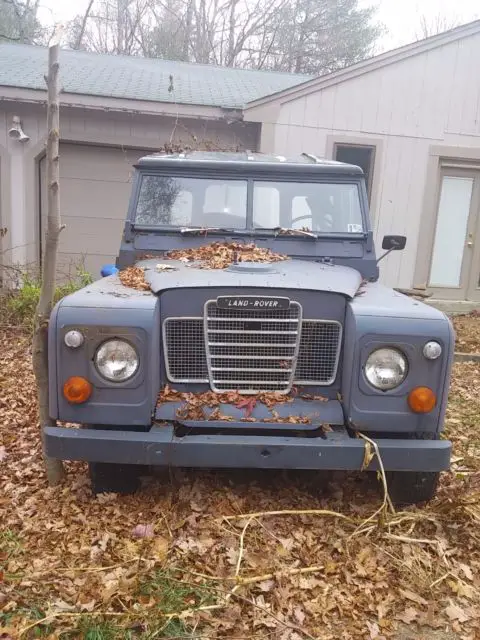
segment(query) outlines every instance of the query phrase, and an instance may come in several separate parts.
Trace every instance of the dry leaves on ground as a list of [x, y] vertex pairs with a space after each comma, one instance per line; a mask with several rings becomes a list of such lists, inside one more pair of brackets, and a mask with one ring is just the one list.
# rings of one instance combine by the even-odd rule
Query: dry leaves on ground
[[475, 311], [469, 314], [454, 316], [452, 319], [456, 335], [456, 340], [455, 349], [457, 352], [470, 353], [480, 353], [480, 311]]
[[480, 484], [478, 420], [480, 413], [480, 364], [456, 363], [447, 420], [448, 435], [454, 442], [453, 472], [443, 474], [438, 497], [427, 506], [392, 515], [383, 529], [373, 520], [363, 535], [353, 535], [360, 523], [377, 509], [381, 498], [369, 474], [337, 474], [322, 484], [318, 473], [287, 471], [233, 471], [169, 470], [155, 474], [135, 496], [92, 495], [84, 463], [67, 463], [67, 480], [58, 488], [48, 488], [43, 472], [29, 338], [13, 330], [1, 334], [0, 373], [0, 446], [5, 448], [0, 465], [0, 634], [7, 638], [147, 639], [181, 637], [200, 638], [300, 640], [308, 639], [341, 640], [428, 638], [432, 640], [476, 640], [480, 626]]

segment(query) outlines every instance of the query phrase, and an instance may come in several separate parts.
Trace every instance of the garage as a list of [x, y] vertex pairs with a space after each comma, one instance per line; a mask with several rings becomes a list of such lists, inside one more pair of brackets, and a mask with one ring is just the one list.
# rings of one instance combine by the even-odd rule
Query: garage
[[[99, 277], [102, 265], [114, 262], [118, 252], [129, 200], [133, 171], [133, 166], [140, 157], [150, 152], [146, 150], [92, 145], [69, 144], [65, 143], [60, 145], [60, 200], [62, 224], [66, 225], [60, 236], [60, 242], [58, 258], [58, 279], [65, 279], [75, 274], [78, 265], [84, 265], [95, 279]], [[46, 173], [46, 161], [44, 157], [40, 163], [39, 182], [41, 227], [45, 229], [47, 212]]]

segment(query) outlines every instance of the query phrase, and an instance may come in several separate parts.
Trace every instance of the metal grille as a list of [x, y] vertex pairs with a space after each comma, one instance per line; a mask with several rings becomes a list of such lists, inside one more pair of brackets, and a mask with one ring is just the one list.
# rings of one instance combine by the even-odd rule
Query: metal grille
[[165, 354], [165, 363], [168, 379], [173, 382], [209, 382], [209, 377], [205, 349], [204, 339], [203, 318], [167, 318], [163, 324], [163, 338]]
[[215, 301], [208, 301], [205, 306], [205, 334], [207, 358], [211, 388], [218, 392], [237, 390], [246, 394], [261, 391], [276, 391], [286, 393], [291, 389], [299, 346], [302, 307], [294, 301], [287, 310], [263, 310], [259, 311], [218, 308]]
[[339, 362], [342, 334], [342, 327], [339, 322], [322, 320], [302, 320], [301, 325], [301, 339], [298, 341], [302, 307], [294, 302], [290, 310], [274, 310], [255, 312], [240, 310], [218, 309], [213, 301], [207, 305], [207, 317], [169, 318], [163, 322], [163, 338], [167, 376], [171, 382], [190, 383], [198, 382], [209, 383], [214, 391], [238, 390], [247, 393], [269, 390], [288, 392], [292, 383], [304, 385], [329, 385], [334, 382]]
[[340, 322], [320, 320], [303, 320], [302, 327], [300, 346], [295, 375], [295, 383], [306, 385], [328, 385], [334, 383], [340, 354], [342, 327]]

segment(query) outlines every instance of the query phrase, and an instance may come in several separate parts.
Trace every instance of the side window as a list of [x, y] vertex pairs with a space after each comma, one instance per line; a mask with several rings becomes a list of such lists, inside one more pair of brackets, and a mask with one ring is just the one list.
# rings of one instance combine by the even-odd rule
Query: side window
[[375, 165], [376, 146], [366, 146], [351, 144], [346, 144], [336, 143], [334, 147], [334, 159], [338, 161], [359, 166], [363, 171], [365, 175], [369, 203], [371, 200], [371, 196], [373, 177]]

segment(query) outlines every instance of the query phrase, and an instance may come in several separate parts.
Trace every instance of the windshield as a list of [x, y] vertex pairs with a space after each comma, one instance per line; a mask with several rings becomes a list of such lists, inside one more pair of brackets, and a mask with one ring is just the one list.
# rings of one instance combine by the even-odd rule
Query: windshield
[[256, 182], [254, 188], [253, 215], [254, 226], [258, 228], [273, 228], [290, 229], [324, 233], [353, 233], [362, 232], [363, 228], [358, 189], [357, 184], [350, 184], [274, 182]]
[[162, 225], [182, 227], [221, 227], [237, 229], [246, 229], [247, 194], [247, 180], [236, 180], [172, 177], [153, 175], [145, 175], [142, 179], [136, 211], [136, 223], [147, 225]]
[[[252, 225], [246, 222], [253, 219], [253, 228], [286, 231], [329, 233], [358, 233], [363, 231], [358, 184], [330, 183], [248, 181], [240, 179], [217, 179], [174, 177], [158, 175], [143, 175], [136, 208], [135, 222], [142, 225], [165, 226], [183, 228], [217, 228], [239, 230], [245, 230]], [[247, 217], [248, 188], [253, 189], [253, 212]]]

